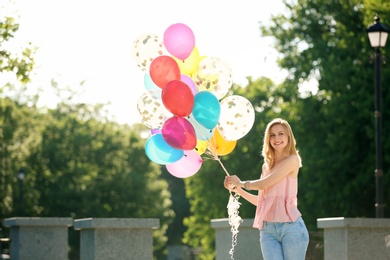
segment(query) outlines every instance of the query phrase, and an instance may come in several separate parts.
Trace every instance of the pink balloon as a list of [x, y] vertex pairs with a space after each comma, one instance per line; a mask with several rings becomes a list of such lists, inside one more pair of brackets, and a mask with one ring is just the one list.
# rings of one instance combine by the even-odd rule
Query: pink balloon
[[195, 37], [193, 31], [186, 25], [181, 23], [177, 23], [172, 25], [168, 27], [164, 33], [163, 39], [164, 45], [170, 54], [179, 59], [184, 60], [189, 57], [195, 46]]
[[196, 147], [197, 141], [195, 130], [191, 123], [187, 119], [180, 117], [174, 116], [166, 120], [162, 128], [162, 134], [164, 139], [168, 144], [174, 148], [182, 150], [191, 150]]
[[189, 151], [184, 151], [184, 154], [182, 158], [175, 162], [170, 164], [166, 164], [166, 167], [169, 173], [174, 176], [180, 178], [186, 178], [192, 176], [199, 171], [200, 168], [203, 162], [203, 161], [200, 156], [199, 153], [194, 150], [187, 150]]
[[157, 134], [161, 134], [162, 132], [162, 130], [160, 129], [151, 129], [151, 133], [152, 135]]
[[182, 81], [187, 84], [187, 85], [191, 90], [194, 95], [197, 93], [197, 89], [195, 83], [189, 76], [182, 74], [181, 75], [181, 81]]

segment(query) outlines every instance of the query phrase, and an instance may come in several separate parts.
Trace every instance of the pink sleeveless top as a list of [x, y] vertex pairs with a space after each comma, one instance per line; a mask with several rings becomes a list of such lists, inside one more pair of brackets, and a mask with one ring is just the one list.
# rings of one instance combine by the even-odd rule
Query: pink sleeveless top
[[298, 182], [297, 178], [293, 178], [288, 175], [278, 183], [265, 190], [259, 190], [258, 197], [257, 207], [253, 227], [261, 229], [263, 227], [264, 221], [275, 222], [293, 222], [299, 218], [301, 214], [297, 207]]

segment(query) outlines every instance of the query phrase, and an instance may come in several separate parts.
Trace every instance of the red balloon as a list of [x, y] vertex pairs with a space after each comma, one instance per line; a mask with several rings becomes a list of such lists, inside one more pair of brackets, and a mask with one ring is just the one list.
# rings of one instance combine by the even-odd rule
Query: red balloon
[[162, 135], [164, 139], [168, 144], [174, 148], [182, 150], [191, 150], [196, 147], [197, 141], [195, 130], [191, 123], [187, 119], [180, 117], [174, 116], [166, 120], [162, 128]]
[[192, 91], [188, 85], [182, 81], [178, 80], [173, 80], [168, 83], [165, 86], [162, 90], [161, 97], [162, 95], [162, 101], [165, 107], [173, 114], [182, 117], [188, 116], [191, 114], [194, 104], [194, 95]]
[[177, 63], [172, 57], [164, 55], [156, 57], [151, 63], [149, 69], [149, 73], [152, 80], [158, 87], [162, 88], [169, 82], [173, 80], [179, 80], [181, 77], [180, 69]]

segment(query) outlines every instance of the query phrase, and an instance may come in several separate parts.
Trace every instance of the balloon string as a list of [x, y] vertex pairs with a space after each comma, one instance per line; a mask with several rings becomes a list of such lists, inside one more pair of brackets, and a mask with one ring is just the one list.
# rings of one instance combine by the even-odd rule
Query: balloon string
[[214, 148], [209, 140], [207, 142], [209, 147], [207, 148], [210, 153], [211, 153], [215, 161], [216, 160], [217, 160], [226, 174], [227, 176], [231, 176], [230, 175], [226, 169], [217, 153], [216, 148], [215, 146]]
[[[213, 147], [211, 142], [209, 141], [211, 140], [207, 140], [208, 146], [210, 146], [206, 149], [211, 153], [215, 160], [217, 160], [226, 174], [227, 176], [231, 176], [230, 175], [223, 164], [218, 155], [216, 149], [216, 147]], [[204, 135], [203, 137], [205, 137]], [[207, 139], [206, 137], [205, 139]]]
[[231, 176], [230, 175], [226, 169], [222, 162], [218, 156], [217, 156], [214, 158], [218, 161], [222, 168], [225, 172], [227, 176]]

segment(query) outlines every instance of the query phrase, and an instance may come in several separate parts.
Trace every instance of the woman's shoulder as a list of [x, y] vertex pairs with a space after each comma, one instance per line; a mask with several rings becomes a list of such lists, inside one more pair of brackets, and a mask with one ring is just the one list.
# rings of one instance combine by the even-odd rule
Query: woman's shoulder
[[301, 160], [299, 156], [293, 154], [289, 156], [284, 160], [287, 162], [295, 165], [296, 163], [299, 167], [300, 163]]
[[287, 160], [298, 161], [299, 162], [300, 161], [300, 157], [297, 155], [291, 154], [290, 156], [285, 159]]
[[298, 167], [301, 167], [302, 165], [301, 161], [301, 157], [299, 155], [295, 155], [294, 154], [290, 155], [287, 159], [295, 163], [297, 163]]
[[289, 166], [288, 166], [291, 171], [290, 176], [295, 179], [296, 178], [297, 178], [300, 166], [301, 166], [301, 161], [299, 156], [295, 155], [290, 155], [289, 157], [285, 159], [288, 163]]

